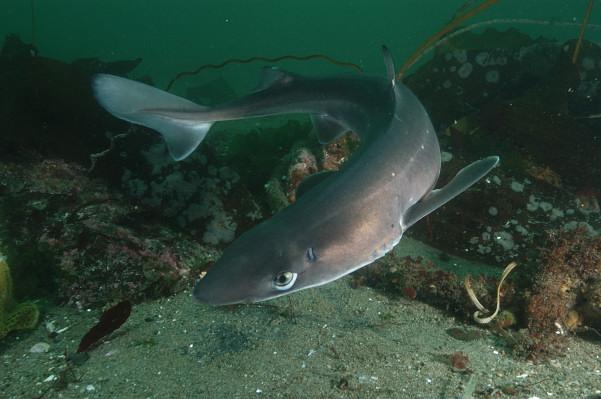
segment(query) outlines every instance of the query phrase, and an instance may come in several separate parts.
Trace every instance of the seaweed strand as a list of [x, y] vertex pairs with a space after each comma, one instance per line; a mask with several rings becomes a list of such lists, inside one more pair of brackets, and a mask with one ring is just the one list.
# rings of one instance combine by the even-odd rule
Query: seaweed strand
[[421, 57], [426, 51], [447, 34], [469, 19], [498, 2], [500, 0], [486, 0], [477, 6], [453, 19], [439, 31], [435, 34], [429, 37], [412, 55], [402, 66], [396, 76], [397, 80], [401, 80], [402, 78], [409, 68], [413, 66]]
[[589, 0], [583, 21], [582, 22], [577, 42], [573, 53], [572, 60], [572, 64], [576, 64], [580, 51], [585, 32], [587, 27], [590, 16], [592, 12], [593, 4], [593, 0]]
[[243, 59], [239, 58], [234, 58], [226, 60], [220, 63], [214, 64], [213, 63], [202, 65], [191, 71], [184, 71], [177, 74], [168, 84], [166, 90], [170, 90], [175, 82], [182, 77], [195, 75], [206, 69], [219, 69], [231, 64], [245, 64], [258, 61], [273, 63], [285, 60], [308, 61], [306, 60], [322, 59], [335, 65], [353, 68], [359, 72], [363, 72], [363, 69], [355, 63], [337, 60], [325, 54], [312, 54], [310, 55], [301, 56], [295, 55], [286, 55], [275, 57], [255, 56]]
[[[473, 30], [487, 26], [494, 25], [510, 24], [517, 25], [538, 25], [556, 27], [563, 27], [567, 28], [569, 27], [580, 26], [580, 24], [578, 23], [566, 21], [552, 21], [536, 19], [500, 18], [493, 19], [477, 22], [466, 26], [456, 30], [439, 39], [439, 40], [430, 47], [421, 53], [418, 60], [440, 46], [448, 42], [452, 39], [465, 33]], [[597, 24], [592, 24], [588, 23], [587, 29], [601, 30], [601, 25]]]

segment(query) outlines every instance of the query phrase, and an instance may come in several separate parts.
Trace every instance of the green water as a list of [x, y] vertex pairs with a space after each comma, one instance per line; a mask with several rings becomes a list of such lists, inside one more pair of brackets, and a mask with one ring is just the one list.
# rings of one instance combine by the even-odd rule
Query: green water
[[[26, 41], [32, 41], [31, 2], [35, 7], [34, 30], [35, 44], [44, 56], [66, 60], [84, 57], [97, 57], [108, 60], [142, 57], [143, 62], [136, 72], [140, 75], [151, 75], [160, 85], [176, 72], [205, 63], [216, 62], [233, 57], [247, 57], [256, 55], [275, 56], [286, 54], [325, 53], [334, 57], [355, 62], [368, 71], [382, 71], [379, 45], [388, 44], [399, 63], [410, 55], [420, 43], [448, 22], [464, 1], [460, 0], [361, 0], [254, 0], [205, 0], [201, 1], [119, 0], [4, 0], [0, 17], [0, 34], [17, 33]], [[543, 0], [502, 0], [473, 21], [500, 18], [527, 18], [551, 21], [580, 22], [587, 1]], [[526, 31], [558, 38], [576, 37], [578, 27], [527, 27]], [[250, 79], [255, 74], [244, 67], [232, 67], [225, 71], [233, 79]], [[325, 70], [330, 66], [316, 63], [295, 67], [304, 72], [308, 69]], [[587, 37], [593, 41], [601, 41], [601, 30], [589, 30]], [[601, 23], [601, 12], [593, 13], [590, 23]]]

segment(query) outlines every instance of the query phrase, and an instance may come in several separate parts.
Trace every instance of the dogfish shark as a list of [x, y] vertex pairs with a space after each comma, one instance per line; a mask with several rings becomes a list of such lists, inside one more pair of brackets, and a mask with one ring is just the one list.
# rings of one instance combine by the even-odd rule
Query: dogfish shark
[[95, 75], [92, 80], [93, 91], [99, 104], [118, 118], [153, 129], [161, 134], [173, 159], [182, 160], [195, 150], [215, 122], [280, 114], [301, 113], [310, 114], [319, 142], [328, 143], [348, 131], [358, 133], [361, 144], [340, 171], [318, 173], [310, 176], [298, 186], [296, 202], [241, 235], [226, 248], [222, 256], [195, 285], [192, 295], [201, 302], [216, 305], [263, 301], [333, 281], [373, 262], [387, 253], [398, 243], [406, 230], [418, 221], [470, 187], [500, 162], [498, 156], [489, 156], [465, 167], [443, 188], [435, 188], [441, 167], [441, 152], [436, 134], [426, 110], [414, 94], [395, 78], [395, 68], [389, 51], [383, 47], [387, 76], [354, 74], [325, 77], [306, 77], [271, 67], [264, 68], [262, 82], [254, 92], [225, 104], [208, 108], [139, 82], [105, 74]]

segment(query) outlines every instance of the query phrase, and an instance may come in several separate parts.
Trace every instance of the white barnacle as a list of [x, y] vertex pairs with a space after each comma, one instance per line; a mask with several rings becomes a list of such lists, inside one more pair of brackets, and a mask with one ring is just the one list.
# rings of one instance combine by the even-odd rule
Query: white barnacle
[[460, 77], [464, 79], [470, 76], [471, 72], [473, 71], [473, 67], [471, 63], [467, 62], [463, 64], [460, 67], [457, 72], [459, 76]]
[[454, 57], [458, 62], [463, 64], [464, 63], [467, 61], [467, 51], [464, 49], [461, 50], [457, 49], [453, 51], [453, 55]]
[[486, 75], [485, 73], [485, 78], [486, 82], [493, 84], [494, 84], [498, 83], [500, 78], [500, 74], [498, 70], [494, 69], [487, 71]]
[[588, 57], [583, 57], [582, 62], [582, 68], [588, 71], [591, 70], [595, 69], [595, 62], [592, 58]]
[[475, 57], [475, 61], [478, 65], [483, 66], [483, 67], [488, 65], [489, 64], [490, 54], [487, 52], [479, 52]]

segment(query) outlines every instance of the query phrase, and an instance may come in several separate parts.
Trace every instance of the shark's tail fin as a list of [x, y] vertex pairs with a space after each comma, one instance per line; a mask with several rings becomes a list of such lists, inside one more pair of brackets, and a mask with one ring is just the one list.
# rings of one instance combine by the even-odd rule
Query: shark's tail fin
[[197, 117], [188, 117], [207, 109], [190, 101], [139, 82], [107, 74], [96, 74], [92, 80], [92, 87], [96, 98], [102, 107], [118, 118], [153, 129], [159, 132], [165, 141], [171, 156], [176, 160], [181, 160], [187, 157], [200, 143], [205, 137], [213, 122], [212, 121], [200, 122]]

